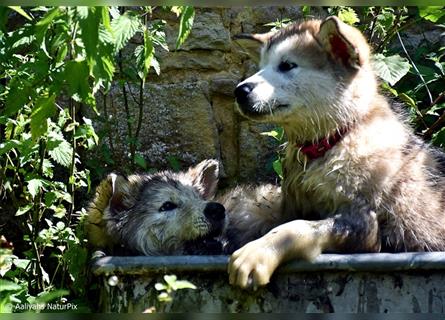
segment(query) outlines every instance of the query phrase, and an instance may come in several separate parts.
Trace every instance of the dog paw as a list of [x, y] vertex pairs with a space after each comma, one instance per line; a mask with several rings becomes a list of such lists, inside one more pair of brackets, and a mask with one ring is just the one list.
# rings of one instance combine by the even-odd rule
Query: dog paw
[[264, 286], [269, 282], [270, 278], [280, 262], [278, 251], [272, 246], [263, 237], [247, 244], [232, 254], [229, 263], [228, 271], [230, 284], [246, 289], [251, 289], [255, 290], [260, 286]]

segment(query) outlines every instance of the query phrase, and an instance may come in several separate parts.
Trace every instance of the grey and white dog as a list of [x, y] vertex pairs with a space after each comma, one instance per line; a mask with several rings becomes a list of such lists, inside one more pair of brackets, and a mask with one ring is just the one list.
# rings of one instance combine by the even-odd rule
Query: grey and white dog
[[280, 224], [280, 220], [274, 221], [276, 214], [280, 212], [280, 188], [269, 184], [256, 187], [251, 186], [237, 187], [215, 198], [219, 172], [219, 161], [208, 159], [183, 172], [164, 171], [153, 174], [137, 174], [127, 177], [111, 174], [99, 184], [96, 190], [96, 195], [89, 207], [86, 227], [90, 244], [93, 248], [105, 250], [109, 254], [177, 255], [186, 254], [215, 254], [230, 253], [248, 242], [265, 234], [271, 227]]

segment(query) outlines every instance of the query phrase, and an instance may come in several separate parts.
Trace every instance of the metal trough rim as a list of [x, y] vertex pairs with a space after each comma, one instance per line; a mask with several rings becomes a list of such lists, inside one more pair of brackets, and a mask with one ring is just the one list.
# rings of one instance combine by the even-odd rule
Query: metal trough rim
[[[404, 253], [372, 253], [350, 254], [322, 254], [312, 262], [297, 260], [289, 262], [280, 267], [277, 271], [286, 273], [324, 271], [360, 271], [383, 272], [417, 270], [445, 270], [445, 252], [408, 252]], [[126, 275], [137, 275], [172, 272], [226, 272], [229, 256], [222, 255], [216, 256], [103, 256], [92, 260], [92, 272], [96, 275], [123, 274]]]

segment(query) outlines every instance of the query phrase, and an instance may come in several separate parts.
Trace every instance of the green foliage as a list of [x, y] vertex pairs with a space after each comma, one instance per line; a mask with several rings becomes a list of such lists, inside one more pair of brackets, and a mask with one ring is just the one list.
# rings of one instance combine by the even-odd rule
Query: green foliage
[[357, 14], [353, 8], [349, 7], [340, 7], [337, 14], [340, 20], [341, 20], [345, 23], [350, 25], [354, 25], [360, 22], [360, 20]]
[[374, 55], [373, 67], [378, 76], [383, 80], [393, 86], [410, 71], [411, 66], [408, 60], [404, 58], [397, 54], [389, 56], [384, 55], [379, 53]]
[[272, 31], [274, 31], [285, 27], [293, 22], [292, 20], [288, 18], [283, 18], [285, 19], [277, 19], [276, 21], [264, 24], [264, 26], [267, 26], [272, 27], [271, 30]]
[[[284, 131], [282, 127], [276, 127], [273, 131], [263, 132], [260, 134], [271, 137], [275, 140], [280, 144], [282, 145], [286, 142], [285, 141]], [[282, 181], [283, 177], [282, 162], [284, 156], [283, 155], [281, 151], [278, 151], [276, 157], [272, 162], [272, 167], [274, 171]]]
[[164, 275], [164, 279], [165, 283], [155, 283], [155, 289], [161, 293], [158, 296], [158, 300], [161, 304], [161, 311], [165, 311], [166, 304], [173, 301], [174, 297], [174, 293], [178, 290], [189, 289], [196, 289], [197, 287], [189, 281], [183, 280], [178, 280], [176, 275]]
[[[164, 31], [165, 22], [151, 19], [152, 7], [134, 7], [130, 10], [114, 7], [38, 7], [33, 8], [7, 7], [0, 8], [0, 191], [2, 220], [8, 227], [1, 230], [0, 262], [0, 312], [24, 312], [15, 305], [27, 303], [41, 306], [65, 296], [77, 301], [85, 295], [86, 283], [87, 250], [82, 223], [86, 215], [82, 199], [90, 190], [91, 180], [84, 154], [98, 145], [100, 137], [95, 131], [90, 119], [79, 116], [79, 110], [89, 108], [97, 112], [96, 99], [99, 94], [106, 95], [114, 80], [140, 83], [141, 93], [151, 68], [159, 75], [159, 64], [155, 55], [157, 48], [167, 49]], [[180, 7], [181, 27], [179, 44], [183, 43], [190, 31], [194, 13], [192, 7]], [[147, 169], [145, 159], [137, 152], [140, 122], [137, 129], [130, 134], [131, 164]], [[138, 62], [124, 69], [120, 58], [122, 50], [135, 49]], [[129, 41], [139, 34], [143, 36], [143, 44], [135, 48]], [[16, 245], [16, 249], [3, 248], [4, 236]], [[113, 161], [111, 153], [108, 160]], [[12, 23], [18, 17], [24, 17]]]
[[190, 6], [181, 6], [183, 7], [178, 7], [174, 9], [175, 12], [180, 15], [180, 20], [179, 31], [178, 36], [176, 42], [176, 49], [178, 49], [184, 42], [188, 36], [190, 34], [194, 19], [195, 13], [194, 8]]
[[419, 15], [424, 19], [430, 21], [434, 23], [438, 22], [441, 18], [445, 16], [445, 12], [444, 7], [436, 6], [432, 6], [430, 7], [420, 7], [419, 10]]

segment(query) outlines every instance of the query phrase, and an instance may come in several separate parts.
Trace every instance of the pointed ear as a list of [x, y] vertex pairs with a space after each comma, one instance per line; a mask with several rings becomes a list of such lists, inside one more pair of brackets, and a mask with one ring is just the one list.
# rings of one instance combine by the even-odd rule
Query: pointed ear
[[141, 179], [136, 175], [131, 176], [127, 178], [113, 173], [108, 175], [107, 179], [111, 185], [112, 191], [112, 195], [110, 201], [110, 209], [114, 212], [120, 212], [128, 209], [132, 207], [136, 202], [139, 191], [141, 184]]
[[358, 69], [365, 63], [369, 55], [369, 48], [363, 36], [359, 30], [344, 23], [334, 15], [325, 19], [322, 23], [317, 37], [323, 47], [334, 60], [342, 64], [347, 68]]
[[208, 160], [204, 160], [194, 167], [190, 168], [187, 173], [192, 179], [192, 183], [198, 190], [205, 200], [212, 198], [216, 193], [219, 174], [219, 162], [216, 160], [210, 159]]
[[234, 42], [240, 47], [242, 51], [248, 55], [255, 63], [259, 63], [260, 58], [261, 48], [270, 38], [275, 32], [271, 30], [271, 32], [259, 34], [248, 34], [244, 33], [238, 34], [233, 37]]

